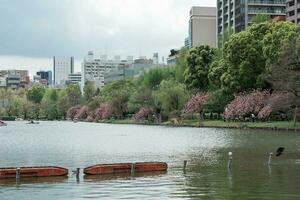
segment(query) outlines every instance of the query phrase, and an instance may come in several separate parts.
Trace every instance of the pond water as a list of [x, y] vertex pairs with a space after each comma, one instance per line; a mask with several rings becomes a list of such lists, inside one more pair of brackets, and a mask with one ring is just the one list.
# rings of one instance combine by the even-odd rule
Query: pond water
[[[20, 179], [17, 183], [15, 179], [0, 180], [0, 200], [7, 200], [39, 200], [104, 199], [260, 199], [300, 199], [300, 134], [292, 132], [277, 132], [257, 130], [244, 130], [193, 128], [179, 128], [148, 126], [61, 122], [44, 122], [34, 125], [30, 125], [25, 122], [9, 122], [7, 127], [0, 127], [0, 167], [43, 166], [51, 165], [64, 167], [73, 170], [78, 167], [82, 168], [96, 164], [103, 163], [137, 162], [144, 161], [160, 161], [167, 162], [169, 166], [168, 173], [148, 173], [144, 174], [86, 177], [81, 174], [79, 180], [70, 172], [68, 177]], [[280, 146], [287, 148], [280, 158], [274, 158], [271, 167], [267, 163], [269, 153], [276, 150]], [[233, 152], [233, 162], [231, 170], [227, 170], [228, 152]], [[189, 160], [185, 173], [183, 171], [183, 160]]]

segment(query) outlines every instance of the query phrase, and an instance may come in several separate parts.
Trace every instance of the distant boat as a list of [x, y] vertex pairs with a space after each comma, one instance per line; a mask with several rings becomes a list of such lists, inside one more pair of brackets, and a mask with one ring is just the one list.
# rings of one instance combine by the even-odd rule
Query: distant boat
[[39, 124], [39, 122], [36, 122], [32, 120], [27, 123], [28, 124]]
[[1, 121], [0, 122], [0, 126], [7, 126], [7, 124], [5, 122]]
[[[20, 177], [43, 177], [62, 176], [66, 176], [68, 173], [68, 169], [62, 168], [63, 167], [47, 166], [43, 166], [45, 167], [40, 166], [38, 167], [21, 167], [19, 173], [20, 173]], [[13, 167], [15, 168], [0, 168], [0, 178], [15, 178], [17, 175], [17, 168]]]
[[88, 167], [84, 169], [84, 174], [89, 175], [102, 175], [107, 174], [126, 173], [131, 173], [131, 171], [138, 172], [148, 172], [163, 171], [167, 171], [168, 166], [167, 163], [161, 162], [142, 162], [138, 163], [127, 163], [107, 164], [100, 164]]

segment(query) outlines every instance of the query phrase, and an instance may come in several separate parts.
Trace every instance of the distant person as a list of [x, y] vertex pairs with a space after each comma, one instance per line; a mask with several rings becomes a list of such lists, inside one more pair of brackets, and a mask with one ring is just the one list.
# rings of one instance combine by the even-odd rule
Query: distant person
[[251, 116], [252, 122], [255, 122], [255, 116], [252, 112]]

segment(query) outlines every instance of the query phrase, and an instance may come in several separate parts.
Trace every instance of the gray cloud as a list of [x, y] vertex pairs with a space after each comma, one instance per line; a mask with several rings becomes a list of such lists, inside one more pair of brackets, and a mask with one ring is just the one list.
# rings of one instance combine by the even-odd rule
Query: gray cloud
[[1, 26], [0, 37], [0, 55], [10, 56], [42, 57], [49, 58], [54, 55], [65, 56], [74, 56], [78, 58], [82, 58], [88, 50], [93, 50], [100, 54], [114, 55], [119, 54], [123, 56], [130, 55], [138, 56], [139, 54], [149, 56], [154, 52], [158, 51], [161, 55], [167, 55], [170, 48], [182, 47], [184, 39], [187, 35], [189, 10], [191, 6], [197, 5], [208, 6], [214, 6], [215, 2], [211, 0], [1, 0], [0, 13], [0, 22]]

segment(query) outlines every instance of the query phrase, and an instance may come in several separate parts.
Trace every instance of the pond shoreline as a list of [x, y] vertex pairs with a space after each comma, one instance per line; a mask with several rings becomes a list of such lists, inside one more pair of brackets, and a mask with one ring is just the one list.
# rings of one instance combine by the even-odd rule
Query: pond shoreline
[[[246, 129], [261, 130], [283, 131], [296, 132], [300, 132], [300, 122], [298, 122], [296, 127], [293, 127], [293, 122], [289, 121], [285, 121], [283, 122], [279, 121], [265, 122], [225, 122], [221, 120], [205, 120], [200, 124], [198, 120], [184, 120], [180, 122], [169, 121], [158, 124], [158, 123], [141, 122], [137, 122], [131, 119], [125, 119], [121, 120], [103, 120], [95, 122], [91, 122], [83, 120], [78, 122], [100, 123], [105, 124], [136, 125], [153, 126], [176, 127], [181, 128], [179, 127], [200, 128], [206, 128], [229, 129], [241, 129], [248, 130]], [[50, 120], [45, 120], [41, 119], [35, 121], [52, 121]], [[69, 120], [58, 120], [61, 121], [71, 121]], [[23, 120], [26, 121], [28, 120]]]
[[284, 131], [300, 132], [300, 127], [299, 122], [296, 127], [288, 126], [293, 122], [264, 122], [266, 123], [258, 122], [234, 122], [212, 121], [204, 121], [202, 125], [193, 121], [192, 123], [190, 122], [184, 122], [180, 124], [175, 124], [170, 122], [170, 121], [163, 123], [159, 124], [153, 123], [140, 123], [133, 120], [127, 120], [117, 120], [101, 121], [96, 123], [113, 124], [143, 125], [148, 126], [155, 126], [176, 127], [180, 127], [201, 128], [212, 128], [225, 129], [223, 128], [230, 129], [244, 129], [263, 130]]

